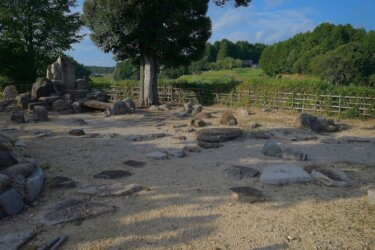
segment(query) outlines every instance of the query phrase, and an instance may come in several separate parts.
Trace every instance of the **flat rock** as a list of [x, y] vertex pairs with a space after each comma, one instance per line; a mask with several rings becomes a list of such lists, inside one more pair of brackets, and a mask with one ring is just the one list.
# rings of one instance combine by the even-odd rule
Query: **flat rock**
[[36, 233], [32, 231], [23, 231], [25, 232], [9, 233], [11, 234], [0, 235], [0, 248], [6, 250], [17, 250], [19, 249], [28, 242], [36, 236]]
[[149, 159], [150, 158], [158, 160], [163, 160], [168, 159], [168, 154], [164, 152], [156, 151], [154, 151], [149, 153], [146, 155]]
[[75, 188], [77, 185], [77, 183], [73, 180], [69, 178], [60, 176], [55, 176], [47, 181], [47, 184], [48, 188], [54, 189], [63, 188]]
[[168, 150], [168, 155], [173, 157], [182, 158], [186, 156], [186, 154], [184, 150], [179, 149], [175, 149], [173, 150]]
[[53, 207], [49, 209], [44, 213], [42, 217], [42, 221], [44, 224], [51, 225], [61, 224], [73, 221], [86, 219], [113, 212], [115, 211], [115, 206], [109, 206], [103, 203], [82, 200], [74, 199], [69, 199], [57, 204]]
[[233, 128], [214, 128], [212, 129], [204, 129], [198, 132], [197, 133], [197, 138], [199, 141], [210, 142], [224, 142], [235, 139], [242, 135], [242, 133], [241, 129]]
[[83, 129], [72, 129], [74, 130], [70, 130], [69, 133], [71, 135], [76, 136], [80, 136], [85, 135], [85, 133]]
[[260, 176], [260, 181], [265, 184], [278, 185], [280, 185], [292, 183], [297, 183], [308, 182], [312, 181], [312, 177], [302, 168], [298, 166], [288, 165], [283, 164], [285, 165], [276, 165], [268, 167], [265, 168], [262, 172]]
[[20, 194], [13, 188], [11, 188], [0, 195], [0, 217], [2, 216], [1, 211], [5, 211], [5, 215], [15, 215], [22, 211], [25, 205]]
[[114, 184], [101, 185], [95, 186], [91, 186], [78, 190], [78, 193], [83, 194], [97, 196], [101, 197], [116, 196], [124, 196], [133, 194], [138, 192], [144, 189], [140, 186], [136, 184], [112, 183]]
[[83, 119], [78, 119], [74, 120], [74, 124], [75, 123], [79, 125], [85, 125], [88, 123]]
[[229, 168], [228, 168], [223, 171], [226, 176], [235, 178], [236, 179], [250, 178], [259, 175], [260, 172], [256, 169], [248, 167], [238, 166], [233, 166]]
[[250, 139], [259, 139], [266, 140], [271, 139], [271, 135], [269, 133], [260, 131], [252, 131], [247, 134], [247, 137]]
[[26, 200], [29, 204], [36, 200], [39, 196], [43, 188], [44, 182], [44, 174], [43, 170], [39, 167], [35, 168], [34, 169], [30, 176], [27, 177], [26, 182]]
[[183, 149], [188, 152], [199, 153], [201, 152], [201, 149], [199, 147], [193, 146], [185, 146]]
[[124, 161], [123, 163], [128, 166], [131, 167], [136, 168], [140, 168], [144, 166], [145, 166], [146, 163], [141, 161], [131, 160], [126, 160], [128, 161]]
[[31, 130], [35, 136], [39, 138], [46, 137], [51, 137], [55, 135], [56, 134], [52, 131], [50, 130], [46, 130], [34, 129], [36, 130]]
[[315, 180], [327, 186], [336, 187], [347, 187], [353, 185], [352, 181], [346, 173], [340, 169], [333, 166], [327, 165], [311, 165], [313, 166], [309, 166], [305, 167], [305, 169], [314, 179]]
[[244, 202], [254, 203], [257, 202], [261, 202], [265, 201], [265, 197], [261, 191], [257, 189], [249, 187], [234, 187], [229, 189], [232, 191], [232, 198], [237, 201]]
[[95, 173], [94, 178], [109, 179], [119, 179], [124, 177], [128, 177], [132, 175], [129, 171], [119, 170], [107, 170], [105, 171], [100, 172], [102, 173], [96, 174]]
[[199, 146], [206, 149], [219, 148], [223, 146], [223, 144], [216, 142], [212, 142], [198, 141], [198, 146]]

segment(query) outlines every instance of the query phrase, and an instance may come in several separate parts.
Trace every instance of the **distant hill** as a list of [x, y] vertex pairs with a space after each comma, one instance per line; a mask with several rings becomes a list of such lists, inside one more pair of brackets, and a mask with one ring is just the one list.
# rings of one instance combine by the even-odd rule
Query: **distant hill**
[[94, 66], [87, 66], [85, 67], [91, 71], [93, 75], [98, 74], [102, 75], [107, 74], [112, 74], [115, 68], [116, 67], [110, 67]]

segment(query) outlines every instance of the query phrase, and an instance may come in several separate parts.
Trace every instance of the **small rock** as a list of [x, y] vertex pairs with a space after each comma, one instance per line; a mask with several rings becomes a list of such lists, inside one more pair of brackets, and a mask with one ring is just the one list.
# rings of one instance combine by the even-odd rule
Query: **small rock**
[[232, 195], [233, 199], [242, 202], [248, 202], [250, 203], [261, 202], [265, 201], [265, 197], [261, 191], [257, 189], [249, 187], [234, 187], [229, 189], [232, 191]]
[[375, 186], [368, 188], [368, 192], [367, 190], [368, 196], [368, 200], [371, 205], [375, 205]]
[[36, 121], [47, 121], [49, 120], [48, 116], [48, 112], [46, 108], [43, 106], [41, 106], [37, 105], [33, 107], [33, 120]]
[[187, 139], [186, 136], [176, 136], [172, 138], [183, 141]]
[[251, 129], [253, 129], [261, 127], [262, 125], [258, 123], [251, 123], [250, 126]]
[[174, 114], [179, 118], [184, 118], [188, 116], [189, 116], [189, 114], [185, 112], [181, 112]]
[[201, 151], [202, 150], [198, 147], [194, 146], [185, 146], [183, 149], [188, 152], [200, 153]]
[[312, 177], [302, 168], [297, 166], [289, 165], [273, 165], [275, 166], [266, 167], [262, 172], [260, 177], [260, 181], [265, 184], [278, 185], [293, 183], [308, 182], [312, 181]]
[[43, 170], [39, 167], [35, 168], [34, 169], [30, 176], [27, 177], [26, 182], [26, 200], [29, 204], [36, 200], [39, 196], [43, 188], [44, 180], [44, 174]]
[[18, 93], [17, 89], [16, 89], [15, 85], [10, 85], [6, 86], [3, 92], [2, 98], [5, 100], [9, 99], [13, 99], [17, 97]]
[[115, 211], [115, 207], [107, 205], [103, 203], [95, 202], [73, 199], [69, 199], [57, 204], [53, 207], [47, 210], [44, 214], [42, 220], [44, 224], [51, 225], [55, 225], [78, 220], [82, 220], [94, 217]]
[[0, 170], [7, 168], [17, 163], [17, 161], [14, 157], [10, 152], [1, 150], [0, 153]]
[[227, 112], [224, 113], [220, 119], [220, 121], [219, 121], [221, 125], [234, 126], [238, 124], [236, 123], [238, 123], [236, 118], [235, 118], [233, 114], [227, 111]]
[[203, 120], [197, 119], [192, 119], [190, 122], [190, 126], [195, 127], [202, 127], [206, 126], [205, 122]]
[[193, 105], [193, 109], [191, 113], [194, 117], [196, 115], [201, 112], [202, 112], [203, 108], [204, 107], [200, 104], [195, 104], [197, 105]]
[[353, 185], [353, 182], [345, 172], [335, 167], [328, 165], [321, 165], [323, 166], [315, 165], [311, 165], [313, 166], [309, 166], [305, 167], [305, 170], [310, 173], [313, 178], [321, 183], [322, 183], [327, 186], [336, 187], [347, 187]]
[[168, 151], [168, 155], [172, 156], [173, 157], [182, 158], [186, 156], [185, 151], [183, 150], [177, 149], [173, 149], [175, 150], [170, 150]]
[[25, 150], [27, 146], [26, 146], [25, 142], [21, 141], [17, 141], [15, 142], [15, 146], [17, 149], [24, 150]]
[[81, 119], [76, 119], [74, 122], [79, 125], [86, 125], [87, 123], [85, 120]]
[[36, 236], [36, 233], [32, 231], [25, 231], [23, 232], [11, 233], [3, 235], [0, 235], [0, 245], [1, 249], [8, 250], [14, 250], [19, 249]]
[[70, 131], [69, 130], [69, 134], [75, 136], [80, 136], [85, 135], [85, 133], [83, 129], [74, 129]]
[[236, 179], [250, 178], [259, 175], [259, 171], [256, 169], [248, 167], [238, 166], [233, 166], [224, 170], [225, 175], [232, 177]]
[[167, 111], [171, 110], [171, 105], [169, 104], [165, 104], [161, 105], [158, 107], [160, 109], [158, 110]]
[[133, 194], [142, 190], [143, 188], [140, 186], [136, 184], [129, 184], [129, 185], [122, 183], [112, 183], [114, 184], [109, 184], [96, 186], [92, 186], [88, 187], [78, 190], [78, 193], [83, 194], [97, 196], [101, 197], [118, 196], [124, 196]]
[[47, 181], [47, 184], [48, 188], [54, 189], [63, 188], [75, 188], [77, 184], [75, 181], [69, 178], [60, 176], [55, 176]]
[[[6, 216], [7, 215], [15, 215], [22, 211], [25, 205], [20, 194], [13, 188], [10, 189], [0, 194], [0, 211], [4, 211]], [[0, 216], [1, 218], [1, 213]]]
[[132, 175], [129, 171], [119, 170], [105, 170], [107, 171], [102, 171], [101, 173], [94, 175], [94, 178], [109, 179], [119, 179], [124, 177], [128, 177]]
[[168, 159], [168, 154], [164, 152], [156, 151], [154, 151], [149, 153], [146, 155], [149, 159], [150, 158], [158, 160], [163, 160]]
[[14, 112], [11, 116], [11, 121], [17, 123], [25, 123], [25, 119], [24, 112], [22, 111], [18, 111]]
[[282, 150], [275, 141], [269, 141], [264, 145], [262, 149], [262, 153], [267, 156], [280, 157], [282, 157]]
[[143, 167], [146, 163], [144, 162], [132, 160], [126, 160], [128, 161], [124, 161], [123, 163], [128, 166], [131, 167], [135, 168], [139, 168]]

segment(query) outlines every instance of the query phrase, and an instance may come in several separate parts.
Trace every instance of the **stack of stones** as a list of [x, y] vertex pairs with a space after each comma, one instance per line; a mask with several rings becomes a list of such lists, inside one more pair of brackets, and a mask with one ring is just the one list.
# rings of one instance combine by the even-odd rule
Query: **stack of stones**
[[44, 185], [44, 173], [42, 169], [38, 167], [35, 160], [31, 158], [17, 158], [9, 148], [1, 144], [0, 145], [0, 214], [0, 218], [7, 216], [15, 215], [21, 212], [26, 205], [32, 205], [39, 197]]

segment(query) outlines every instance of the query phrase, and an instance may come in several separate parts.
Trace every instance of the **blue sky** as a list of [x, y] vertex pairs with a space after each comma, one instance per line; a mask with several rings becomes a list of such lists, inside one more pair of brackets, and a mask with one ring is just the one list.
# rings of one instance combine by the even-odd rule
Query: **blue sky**
[[[298, 33], [311, 30], [322, 22], [328, 22], [336, 24], [345, 24], [349, 23], [357, 28], [362, 27], [368, 30], [375, 30], [375, 19], [374, 15], [375, 5], [375, 0], [265, 0], [253, 0], [251, 6], [246, 8], [234, 8], [231, 4], [222, 8], [211, 4], [208, 13], [212, 21], [212, 35], [209, 42], [211, 42], [225, 38], [233, 41], [246, 40], [252, 43], [259, 42], [270, 44], [287, 39]], [[85, 65], [108, 66], [114, 66], [116, 62], [112, 59], [113, 55], [104, 53], [92, 43], [88, 35], [79, 43], [73, 45], [73, 49], [67, 52], [79, 62]], [[76, 10], [82, 12], [82, 4], [84, 0], [78, 0], [78, 6]], [[82, 33], [88, 33], [88, 29], [83, 29]]]

